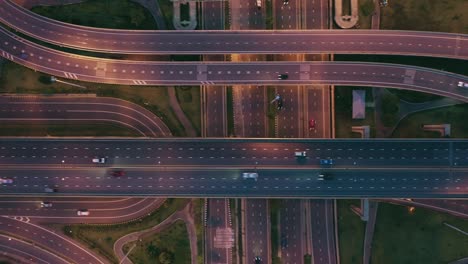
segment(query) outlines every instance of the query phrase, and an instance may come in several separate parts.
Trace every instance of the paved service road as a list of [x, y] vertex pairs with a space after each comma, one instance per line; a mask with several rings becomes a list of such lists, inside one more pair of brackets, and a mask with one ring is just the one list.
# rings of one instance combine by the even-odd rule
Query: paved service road
[[97, 122], [112, 123], [128, 127], [136, 131], [143, 136], [152, 137], [171, 136], [171, 132], [161, 119], [146, 109], [131, 102], [114, 98], [83, 96], [0, 96], [0, 121], [5, 122], [29, 122], [40, 123], [72, 121], [73, 122], [95, 123]]
[[[9, 0], [0, 1], [0, 21], [5, 24], [29, 36], [58, 45], [88, 50], [121, 53], [162, 54], [189, 54], [252, 53], [256, 54], [291, 53], [344, 53], [390, 54], [434, 56], [450, 58], [468, 59], [468, 35], [431, 32], [354, 30], [348, 31], [343, 30], [277, 31], [182, 31], [149, 31], [117, 30], [86, 27], [69, 24], [42, 17], [14, 4]], [[263, 17], [259, 14], [250, 18], [255, 19]]]

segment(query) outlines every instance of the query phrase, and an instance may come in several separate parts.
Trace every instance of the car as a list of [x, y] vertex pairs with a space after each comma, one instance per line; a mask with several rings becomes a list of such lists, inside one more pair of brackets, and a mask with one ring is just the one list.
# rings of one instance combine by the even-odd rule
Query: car
[[257, 180], [258, 176], [258, 173], [254, 172], [245, 172], [243, 173], [242, 174], [242, 178], [245, 179], [252, 179]]
[[306, 151], [296, 151], [295, 153], [295, 157], [306, 157], [307, 155]]
[[20, 58], [23, 59], [28, 59], [29, 56], [28, 53], [23, 52], [20, 54]]
[[45, 190], [45, 192], [49, 193], [58, 192], [58, 188], [54, 188], [46, 187]]
[[333, 159], [320, 159], [320, 165], [333, 165]]
[[326, 180], [331, 180], [333, 178], [331, 174], [327, 173], [320, 173], [319, 175], [318, 173], [317, 180], [321, 181]]
[[278, 101], [277, 99], [277, 109], [279, 110], [283, 109], [283, 100], [281, 97]]
[[310, 119], [309, 122], [309, 130], [315, 129], [316, 123], [317, 122], [313, 119]]
[[125, 175], [125, 171], [121, 170], [112, 170], [110, 174], [115, 177], [120, 177]]
[[52, 203], [50, 202], [45, 201], [41, 202], [41, 207], [46, 207], [44, 208], [52, 207]]
[[262, 4], [262, 0], [256, 0], [256, 5], [259, 11], [261, 8]]
[[78, 210], [77, 211], [77, 215], [80, 216], [87, 216], [91, 213], [86, 209], [80, 209]]
[[92, 159], [92, 162], [95, 163], [101, 164], [105, 164], [106, 160], [106, 158], [96, 158]]
[[280, 74], [277, 76], [278, 80], [284, 80], [288, 79], [288, 74]]
[[254, 260], [254, 263], [257, 264], [261, 264], [261, 258], [258, 256], [256, 256]]
[[386, 0], [380, 0], [380, 6], [383, 7], [387, 6], [388, 5], [388, 1]]
[[468, 83], [460, 81], [459, 81], [457, 86], [459, 87], [468, 88]]
[[0, 178], [0, 184], [11, 184], [13, 183], [13, 179], [9, 178]]
[[283, 5], [288, 5], [289, 4], [289, 0], [284, 0], [283, 3]]
[[282, 235], [281, 238], [281, 248], [284, 249], [288, 247], [288, 241], [286, 236], [284, 235]]

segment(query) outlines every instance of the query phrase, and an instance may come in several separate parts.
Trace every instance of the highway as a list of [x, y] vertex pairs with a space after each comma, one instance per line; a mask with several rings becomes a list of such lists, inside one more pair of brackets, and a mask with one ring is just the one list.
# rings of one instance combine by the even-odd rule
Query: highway
[[0, 121], [8, 123], [60, 123], [64, 122], [85, 123], [111, 123], [127, 127], [134, 130], [142, 136], [153, 137], [171, 136], [171, 132], [161, 119], [148, 110], [131, 102], [113, 98], [85, 96], [71, 96], [61, 95], [47, 96], [22, 95], [18, 96], [0, 96]]
[[367, 30], [307, 30], [269, 31], [265, 30], [255, 31], [148, 31], [118, 30], [86, 27], [69, 24], [42, 17], [14, 4], [10, 0], [0, 1], [0, 21], [18, 31], [35, 38], [62, 46], [85, 50], [119, 53], [158, 54], [207, 54], [250, 53], [254, 54], [295, 53], [325, 53], [346, 54], [353, 53], [376, 54], [391, 54], [419, 56], [433, 56], [449, 58], [468, 59], [468, 35], [430, 32], [395, 31], [381, 30], [377, 31]]
[[[253, 167], [256, 161], [259, 167], [291, 167], [295, 169], [308, 168], [320, 169], [319, 159], [334, 158], [333, 168], [347, 169], [352, 167], [360, 169], [375, 168], [400, 168], [404, 169], [419, 168], [459, 168], [468, 166], [468, 140], [453, 140], [395, 139], [391, 140], [379, 139], [372, 140], [350, 139], [331, 140], [327, 139], [231, 139], [195, 139], [186, 138], [175, 141], [171, 139], [78, 139], [2, 138], [0, 142], [0, 165], [4, 166], [31, 165], [47, 166], [51, 165], [96, 167], [90, 160], [96, 157], [108, 157], [107, 163], [98, 167], [102, 168], [120, 166], [209, 166], [213, 168]], [[294, 156], [294, 151], [306, 151], [308, 156], [303, 159], [299, 159]]]
[[[162, 62], [108, 60], [69, 54], [42, 47], [20, 38], [4, 30], [0, 30], [0, 36], [6, 41], [0, 42], [0, 48], [2, 56], [32, 69], [60, 77], [84, 81], [136, 85], [198, 85], [208, 83], [212, 85], [253, 84], [259, 85], [328, 84], [388, 87], [415, 90], [450, 97], [468, 102], [468, 89], [457, 87], [458, 80], [468, 82], [468, 77], [430, 69], [410, 66], [374, 63], [332, 62], [259, 62], [242, 63], [214, 62], [180, 62], [176, 63]], [[287, 73], [290, 77], [286, 80], [277, 80], [278, 73]], [[23, 51], [30, 55], [25, 60], [20, 57]]]
[[[468, 193], [467, 164], [468, 141], [459, 140], [334, 140], [208, 139], [152, 140], [113, 139], [105, 140], [86, 140], [3, 139], [0, 144], [0, 161], [3, 177], [11, 177], [15, 183], [1, 185], [1, 194], [9, 195], [30, 194], [46, 194], [43, 189], [47, 186], [58, 186], [59, 191], [56, 195], [136, 195], [210, 197], [222, 196], [235, 197], [362, 197], [396, 198], [403, 197], [466, 198]], [[259, 175], [258, 181], [242, 179], [241, 173], [257, 171]], [[92, 157], [108, 157], [107, 164], [94, 166], [91, 162]], [[306, 150], [309, 156], [301, 161], [294, 157], [294, 150]], [[319, 160], [323, 158], [334, 158], [333, 167], [319, 166]], [[317, 181], [317, 175], [322, 172], [330, 173], [334, 179], [326, 181]], [[110, 171], [120, 167], [127, 173], [121, 177], [110, 176]]]

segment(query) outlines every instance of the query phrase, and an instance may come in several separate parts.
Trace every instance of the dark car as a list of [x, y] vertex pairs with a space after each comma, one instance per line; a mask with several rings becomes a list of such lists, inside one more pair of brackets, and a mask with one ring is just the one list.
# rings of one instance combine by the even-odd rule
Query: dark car
[[320, 159], [320, 165], [333, 165], [333, 159]]
[[288, 5], [289, 4], [289, 0], [284, 0], [283, 3], [283, 5]]
[[28, 59], [29, 57], [30, 56], [26, 53], [22, 52], [20, 55], [20, 58], [23, 59]]
[[255, 262], [253, 263], [257, 264], [261, 264], [261, 258], [258, 256], [256, 256], [254, 260]]
[[281, 97], [277, 102], [277, 109], [279, 110], [283, 109], [283, 100]]
[[122, 170], [112, 170], [110, 174], [115, 177], [120, 177], [125, 175], [125, 172]]
[[309, 130], [314, 129], [315, 129], [316, 121], [314, 119], [310, 119], [309, 122]]
[[278, 80], [284, 80], [288, 79], [288, 74], [279, 74], [278, 76]]

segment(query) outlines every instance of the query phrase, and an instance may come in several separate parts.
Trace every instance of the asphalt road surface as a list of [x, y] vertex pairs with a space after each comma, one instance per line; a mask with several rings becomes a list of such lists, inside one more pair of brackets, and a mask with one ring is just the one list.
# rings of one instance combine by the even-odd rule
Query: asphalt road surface
[[91, 123], [112, 123], [128, 127], [136, 131], [142, 136], [152, 137], [171, 136], [171, 132], [161, 119], [146, 109], [131, 102], [113, 98], [82, 96], [0, 96], [0, 121], [9, 123], [13, 122], [30, 123], [70, 122], [68, 121]]
[[[44, 187], [58, 185], [61, 193], [71, 194], [166, 195], [214, 196], [218, 195], [267, 197], [272, 196], [369, 196], [388, 197], [429, 196], [465, 197], [468, 186], [466, 177], [468, 141], [459, 140], [331, 140], [211, 139], [182, 139], [176, 142], [168, 139], [148, 140], [117, 139], [111, 140], [83, 140], [5, 139], [0, 142], [0, 162], [4, 176], [13, 178], [14, 184], [4, 184], [1, 190], [3, 194], [26, 193], [44, 193]], [[242, 178], [241, 173], [257, 171], [259, 176], [257, 181]], [[319, 181], [317, 175], [324, 172], [331, 173], [333, 180]], [[121, 177], [110, 176], [110, 171], [121, 168], [127, 173]], [[91, 164], [91, 158], [104, 157], [108, 159], [106, 164]], [[303, 159], [294, 158], [294, 151], [307, 151], [308, 156]], [[334, 159], [334, 166], [320, 165], [319, 159]]]
[[311, 226], [313, 258], [313, 263], [322, 264], [336, 264], [337, 262], [336, 256], [337, 254], [335, 246], [335, 238], [334, 234], [338, 230], [334, 230], [333, 201], [332, 199], [323, 199], [319, 200], [315, 199], [310, 201], [311, 211], [313, 221]]
[[[230, 168], [235, 167], [245, 167], [253, 169], [255, 165], [261, 167], [291, 167], [295, 169], [308, 168], [328, 168], [320, 164], [320, 159], [333, 159], [333, 167], [342, 169], [355, 168], [361, 169], [370, 168], [453, 168], [468, 167], [468, 140], [426, 140], [422, 139], [384, 140], [377, 140], [345, 139], [341, 140], [313, 139], [181, 139], [175, 141], [171, 139], [54, 139], [32, 138], [5, 138], [0, 140], [0, 165], [32, 165], [47, 166], [51, 165], [66, 166], [81, 166], [102, 168], [124, 166], [151, 166], [155, 167], [170, 166], [202, 166]], [[108, 159], [105, 164], [93, 164], [91, 160], [99, 157], [104, 157]], [[306, 157], [300, 158], [295, 157], [295, 151], [306, 151]]]
[[262, 261], [261, 263], [270, 263], [270, 231], [268, 203], [268, 200], [264, 199], [245, 199], [244, 202], [245, 206], [243, 206], [245, 219], [244, 218], [245, 228], [245, 241], [244, 245], [246, 249], [245, 256], [245, 263], [255, 263], [254, 261], [256, 257], [260, 257]]
[[[164, 199], [150, 198], [122, 198], [118, 199], [114, 198], [83, 198], [45, 197], [15, 198], [14, 200], [10, 198], [0, 197], [0, 215], [5, 215], [25, 218], [34, 223], [83, 223], [83, 222], [96, 224], [101, 223], [120, 223], [136, 219], [156, 209]], [[77, 216], [77, 209], [87, 209], [93, 213], [84, 219], [82, 216]], [[48, 202], [52, 204], [52, 207], [41, 207], [41, 202]]]
[[[57, 254], [62, 258], [66, 259], [74, 263], [87, 263], [91, 264], [102, 263], [107, 263], [107, 262], [69, 238], [39, 226], [35, 224], [24, 221], [24, 219], [19, 220], [7, 217], [0, 217], [0, 230], [3, 234], [13, 236], [17, 238], [23, 238], [34, 242], [35, 245], [42, 247]], [[44, 258], [46, 254], [45, 252], [41, 252], [39, 257]], [[19, 242], [15, 240], [13, 244], [15, 248], [17, 243], [19, 248]], [[26, 252], [31, 252], [29, 248]]]
[[206, 253], [207, 263], [211, 264], [224, 263], [228, 264], [232, 262], [232, 250], [234, 234], [231, 224], [231, 216], [229, 210], [229, 204], [227, 199], [208, 199], [208, 212], [206, 230]]
[[291, 199], [281, 201], [280, 220], [280, 247], [281, 257], [282, 263], [287, 264], [298, 264], [303, 263], [304, 256], [303, 247], [302, 242], [303, 244], [304, 237], [302, 236], [303, 228], [303, 223], [301, 220], [301, 200]]
[[[468, 77], [435, 70], [409, 66], [373, 63], [331, 62], [274, 62], [227, 63], [217, 62], [186, 62], [182, 63], [158, 62], [145, 62], [114, 60], [109, 60], [73, 55], [48, 49], [16, 37], [4, 30], [0, 30], [0, 36], [6, 40], [0, 43], [0, 48], [4, 57], [27, 67], [56, 76], [71, 79], [78, 79], [83, 81], [137, 85], [200, 85], [208, 82], [212, 85], [253, 84], [261, 85], [270, 84], [278, 85], [313, 84], [359, 85], [400, 88], [432, 93], [457, 99], [468, 101], [468, 89], [457, 87], [459, 81], [468, 82]], [[290, 75], [287, 80], [277, 80], [278, 73]], [[30, 55], [25, 60], [20, 57], [23, 51]]]
[[1, 263], [9, 263], [11, 262], [1, 262], [2, 258], [2, 257], [6, 256], [10, 258], [15, 260], [15, 263], [44, 264], [54, 263], [59, 264], [63, 263], [66, 264], [70, 262], [60, 256], [55, 254], [40, 247], [36, 246], [30, 242], [27, 242], [18, 238], [1, 234], [0, 235], [0, 250], [1, 254], [0, 261]]
[[[121, 53], [162, 54], [167, 53], [171, 54], [234, 53], [262, 53], [266, 54], [279, 53], [344, 53], [391, 54], [437, 56], [449, 58], [468, 59], [468, 35], [431, 32], [354, 30], [350, 31], [339, 30], [299, 31], [259, 31], [229, 32], [219, 31], [215, 32], [191, 31], [148, 31], [116, 30], [78, 26], [56, 21], [42, 17], [14, 4], [10, 0], [0, 1], [0, 21], [5, 24], [29, 36], [58, 45], [87, 50]], [[249, 19], [262, 19], [262, 13], [253, 16], [247, 14]], [[256, 9], [255, 5], [251, 5], [252, 11]]]

